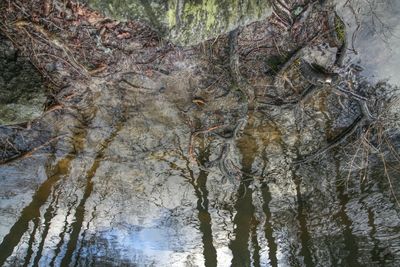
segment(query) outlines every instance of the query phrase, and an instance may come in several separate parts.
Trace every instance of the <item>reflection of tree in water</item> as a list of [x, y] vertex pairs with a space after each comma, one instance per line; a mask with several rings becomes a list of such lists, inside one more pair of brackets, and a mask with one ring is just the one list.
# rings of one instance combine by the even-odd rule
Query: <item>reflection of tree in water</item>
[[341, 3], [344, 2], [343, 7], [349, 9], [352, 14], [357, 25], [352, 37], [352, 43], [356, 40], [361, 31], [365, 34], [368, 35], [377, 37], [383, 41], [389, 47], [392, 45], [388, 42], [393, 36], [397, 38], [395, 29], [398, 25], [397, 20], [397, 16], [399, 8], [398, 2], [394, 0], [384, 1], [386, 0], [349, 0], [347, 1], [336, 1]]
[[[54, 83], [70, 83], [55, 98], [45, 118], [54, 123], [54, 134], [66, 134], [49, 150], [36, 150], [49, 154], [47, 179], [37, 190], [1, 243], [0, 263], [50, 263], [64, 265], [103, 262], [158, 264], [162, 261], [190, 263], [203, 260], [208, 267], [230, 262], [233, 266], [267, 265], [361, 265], [398, 260], [398, 235], [400, 221], [394, 199], [398, 180], [394, 179], [398, 165], [398, 118], [391, 119], [396, 112], [396, 90], [384, 83], [370, 85], [357, 73], [357, 66], [340, 66], [336, 59], [340, 43], [329, 34], [322, 34], [333, 30], [325, 17], [330, 11], [316, 4], [301, 6], [293, 19], [286, 5], [268, 21], [254, 23], [197, 46], [184, 48], [160, 42], [156, 34], [141, 24], [98, 20], [99, 16], [77, 5], [68, 7], [88, 17], [88, 21], [72, 34], [68, 28], [44, 28], [25, 14], [18, 2], [7, 19], [23, 16], [23, 20], [5, 30], [11, 37], [28, 40], [27, 28], [48, 42], [34, 41], [33, 56], [44, 50], [59, 57], [58, 71], [48, 73]], [[24, 156], [7, 144], [3, 164], [11, 154], [17, 167], [36, 154], [26, 147]], [[34, 124], [32, 128], [6, 129], [8, 141], [18, 143], [19, 135], [36, 133], [41, 124]], [[93, 49], [93, 59], [69, 46], [80, 40]], [[100, 48], [93, 42], [90, 30], [103, 41]], [[51, 63], [33, 58], [40, 70]], [[37, 145], [50, 136], [32, 136]], [[75, 41], [63, 44], [56, 34]], [[320, 49], [333, 56], [319, 55]], [[286, 31], [293, 23], [293, 32]], [[83, 35], [76, 39], [75, 32]]]

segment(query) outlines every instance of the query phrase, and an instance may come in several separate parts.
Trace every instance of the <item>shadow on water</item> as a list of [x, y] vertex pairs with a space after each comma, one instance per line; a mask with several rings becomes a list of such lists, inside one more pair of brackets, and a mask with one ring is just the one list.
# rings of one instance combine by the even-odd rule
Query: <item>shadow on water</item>
[[[233, 221], [236, 227], [234, 231], [235, 239], [231, 241], [229, 246], [232, 251], [233, 257], [232, 262], [232, 266], [251, 266], [252, 260], [251, 254], [249, 248], [249, 242], [251, 231], [253, 227], [252, 223], [257, 224], [256, 220], [254, 218], [254, 207], [252, 204], [252, 190], [248, 189], [248, 183], [242, 182], [237, 193], [238, 199], [235, 206], [237, 213]], [[255, 257], [259, 257], [258, 255]]]
[[64, 243], [65, 237], [65, 235], [70, 233], [70, 231], [67, 231], [69, 225], [68, 220], [69, 216], [72, 214], [73, 208], [76, 204], [78, 200], [77, 196], [74, 201], [72, 201], [69, 205], [68, 210], [65, 216], [64, 223], [62, 230], [59, 235], [59, 242], [57, 243], [53, 258], [51, 260], [49, 266], [54, 266], [57, 258], [62, 251], [62, 247]]
[[[79, 264], [78, 262], [79, 258], [79, 253], [74, 258], [74, 253], [78, 247], [79, 237], [81, 232], [86, 210], [85, 206], [87, 201], [91, 195], [94, 185], [93, 180], [100, 165], [103, 160], [105, 151], [109, 148], [110, 145], [118, 135], [121, 130], [122, 130], [127, 118], [126, 119], [127, 108], [126, 104], [122, 104], [121, 109], [122, 113], [117, 116], [116, 120], [110, 128], [111, 131], [108, 137], [107, 137], [100, 142], [98, 151], [97, 151], [90, 169], [86, 172], [85, 179], [86, 184], [82, 198], [77, 206], [73, 222], [71, 225], [71, 231], [70, 236], [64, 256], [61, 261], [60, 266], [69, 266], [74, 260], [76, 258], [75, 262], [75, 266]], [[120, 103], [126, 103], [126, 100], [124, 98], [124, 89], [120, 93]]]
[[[267, 128], [254, 125], [260, 122], [253, 113], [251, 115], [242, 137], [236, 142], [242, 157], [242, 168], [243, 176], [237, 192], [237, 200], [235, 206], [237, 212], [233, 221], [235, 225], [234, 235], [235, 239], [231, 241], [229, 246], [233, 255], [232, 266], [262, 266], [266, 263], [261, 260], [267, 257], [269, 266], [278, 266], [277, 253], [277, 246], [274, 234], [271, 211], [269, 205], [272, 199], [271, 193], [267, 182], [262, 182], [259, 188], [252, 189], [252, 185], [256, 176], [252, 176], [253, 168], [256, 158], [263, 154], [264, 148], [260, 148], [258, 142], [262, 141], [264, 146], [273, 141], [278, 137], [276, 130], [268, 124]], [[262, 212], [265, 219], [264, 224], [260, 225], [259, 219], [256, 212]], [[256, 197], [260, 197], [261, 205], [258, 209], [257, 201]], [[262, 255], [262, 251], [268, 251], [268, 255]], [[266, 178], [263, 171], [260, 177]], [[266, 243], [262, 242], [265, 236]], [[264, 165], [268, 163], [263, 159]], [[264, 131], [268, 128], [268, 133]], [[261, 137], [257, 135], [261, 133]]]
[[232, 266], [260, 266], [260, 247], [258, 243], [256, 230], [259, 222], [255, 216], [255, 208], [253, 204], [253, 190], [249, 188], [250, 183], [249, 178], [252, 178], [246, 176], [246, 173], [251, 173], [253, 164], [257, 150], [257, 146], [254, 137], [253, 137], [247, 133], [249, 125], [247, 125], [242, 138], [238, 142], [238, 147], [242, 156], [242, 170], [244, 174], [237, 193], [237, 201], [235, 205], [235, 208], [237, 212], [233, 221], [235, 225], [234, 233], [235, 239], [230, 242], [229, 246], [233, 254]]
[[86, 184], [83, 196], [81, 200], [76, 208], [76, 212], [74, 217], [74, 221], [71, 226], [72, 230], [69, 241], [68, 240], [67, 250], [61, 262], [61, 266], [69, 266], [73, 259], [73, 254], [77, 246], [80, 232], [82, 227], [85, 214], [85, 205], [93, 190], [93, 182], [92, 180], [96, 173], [104, 156], [104, 151], [108, 148], [110, 144], [118, 134], [121, 129], [122, 129], [123, 123], [118, 123], [118, 124], [108, 138], [103, 141], [100, 145], [100, 149], [97, 153], [93, 163], [91, 167], [88, 171], [86, 175]]
[[[40, 219], [40, 208], [45, 204], [49, 197], [55, 184], [68, 174], [70, 165], [72, 159], [71, 156], [67, 156], [67, 157], [59, 161], [53, 169], [52, 174], [38, 189], [32, 199], [31, 203], [22, 210], [21, 215], [17, 222], [12, 226], [8, 234], [4, 237], [3, 241], [0, 245], [0, 265], [2, 265], [6, 262], [7, 258], [11, 256], [14, 250], [21, 240], [22, 236], [28, 231], [30, 222], [33, 221], [35, 224], [34, 230], [31, 234], [31, 239], [34, 239], [35, 234], [37, 227], [37, 223]], [[30, 260], [30, 255], [27, 255], [26, 259]], [[52, 213], [51, 209], [48, 213]]]
[[[41, 236], [41, 240], [35, 257], [33, 262], [33, 266], [38, 266], [38, 264], [42, 256], [45, 241], [50, 229], [51, 221], [54, 217], [56, 214], [56, 210], [59, 200], [60, 195], [59, 188], [59, 184], [58, 184], [54, 187], [53, 191], [52, 200], [43, 216], [45, 221], [44, 222], [44, 227], [43, 232]], [[28, 257], [29, 253], [28, 252], [27, 256], [24, 261], [25, 261], [25, 265], [27, 266], [30, 261], [30, 256]], [[32, 233], [31, 237], [35, 236]]]
[[[91, 115], [89, 120], [85, 122], [88, 125], [74, 132], [71, 138], [71, 143], [72, 151], [59, 161], [52, 167], [48, 167], [47, 174], [48, 179], [40, 185], [33, 197], [31, 202], [22, 211], [20, 217], [11, 228], [0, 245], [0, 265], [5, 264], [7, 260], [21, 241], [23, 236], [29, 231], [30, 223], [33, 222], [33, 228], [30, 234], [27, 251], [24, 261], [24, 266], [28, 266], [34, 253], [33, 247], [39, 242], [34, 241], [37, 236], [37, 231], [42, 227], [41, 220], [40, 209], [48, 202], [50, 202], [43, 215], [44, 221], [42, 232], [35, 257], [33, 261], [33, 266], [38, 266], [43, 252], [45, 241], [50, 229], [51, 220], [54, 218], [61, 191], [59, 187], [62, 180], [70, 175], [70, 169], [73, 161], [79, 156], [84, 156], [85, 143], [91, 123], [97, 111], [91, 110]], [[69, 209], [65, 218], [63, 230], [59, 235], [60, 239], [55, 251], [55, 255], [52, 259], [50, 265], [55, 265], [57, 256], [62, 252], [66, 233], [70, 235], [60, 266], [69, 266], [73, 259], [73, 255], [77, 246], [85, 214], [85, 205], [93, 190], [93, 183], [92, 179], [95, 175], [104, 156], [104, 153], [123, 127], [126, 116], [122, 115], [112, 128], [110, 135], [99, 143], [99, 148], [94, 159], [91, 167], [86, 173], [86, 185], [81, 199], [75, 209], [74, 219], [72, 224], [68, 226], [68, 218], [76, 204], [77, 200], [71, 204]], [[66, 232], [69, 226], [71, 232]]]
[[272, 215], [270, 210], [269, 207], [269, 203], [270, 203], [272, 199], [271, 194], [269, 187], [267, 183], [264, 183], [262, 187], [263, 209], [266, 218], [265, 219], [264, 232], [267, 242], [268, 246], [268, 250], [269, 262], [272, 267], [276, 267], [278, 266], [277, 253], [277, 246], [273, 233], [272, 219]]
[[[373, 203], [378, 206], [373, 206], [366, 204], [367, 214], [368, 220], [367, 224], [369, 228], [369, 238], [371, 239], [372, 247], [370, 252], [371, 260], [374, 264], [385, 265], [390, 265], [391, 262], [395, 261], [395, 255], [394, 251], [400, 251], [399, 244], [397, 241], [399, 234], [400, 227], [398, 223], [400, 219], [400, 216], [387, 216], [384, 221], [390, 224], [394, 223], [394, 226], [388, 227], [384, 227], [382, 224], [382, 218], [380, 214], [384, 210], [388, 209], [390, 206], [398, 208], [397, 203], [390, 188], [388, 177], [385, 175], [385, 171], [379, 168], [376, 170], [371, 170], [371, 174], [374, 178], [374, 181], [363, 181], [366, 185], [364, 191], [368, 194], [376, 194], [381, 192], [385, 192], [389, 201], [383, 205], [380, 203]], [[399, 180], [396, 180], [396, 173], [398, 173], [399, 167], [399, 162], [397, 161], [392, 164], [389, 164], [391, 169], [387, 169], [392, 180], [391, 183], [398, 184]], [[398, 190], [393, 191], [398, 194]], [[389, 242], [392, 246], [388, 246]]]
[[[197, 203], [198, 219], [200, 224], [198, 229], [202, 232], [203, 253], [205, 262], [205, 266], [210, 267], [217, 266], [217, 255], [216, 250], [213, 244], [212, 225], [211, 217], [209, 211], [208, 212], [209, 207], [208, 192], [206, 184], [207, 184], [208, 173], [204, 170], [200, 170], [197, 180], [194, 176], [193, 171], [189, 168], [190, 174], [190, 178], [189, 182], [193, 187], [195, 194], [197, 198]], [[208, 161], [209, 153], [208, 149], [204, 149], [204, 141], [202, 144], [202, 148], [199, 155], [199, 162], [203, 164]]]
[[[54, 217], [56, 213], [55, 208], [58, 202], [60, 192], [58, 192], [59, 185], [58, 183], [69, 174], [72, 161], [74, 160], [79, 152], [75, 150], [74, 153], [70, 153], [64, 158], [60, 160], [53, 166], [49, 166], [47, 172], [48, 179], [41, 185], [39, 187], [32, 199], [31, 203], [22, 210], [21, 215], [17, 222], [12, 226], [8, 234], [4, 237], [3, 241], [0, 245], [0, 265], [4, 264], [8, 258], [12, 255], [13, 251], [20, 242], [22, 237], [29, 229], [29, 224], [32, 220], [34, 226], [29, 239], [27, 254], [24, 259], [24, 266], [28, 266], [30, 262], [33, 252], [32, 247], [35, 242], [36, 232], [39, 226], [40, 218], [40, 209], [48, 200], [53, 191], [53, 195], [49, 205], [44, 214], [44, 228], [38, 250], [34, 259], [33, 266], [37, 266], [42, 255], [43, 246], [49, 230], [51, 221]], [[79, 148], [80, 152], [83, 148], [83, 144], [86, 138], [87, 130], [85, 130], [76, 132], [72, 138], [72, 146], [75, 149]]]
[[380, 256], [380, 255], [383, 251], [383, 249], [380, 249], [379, 246], [379, 240], [376, 239], [375, 236], [377, 232], [376, 230], [375, 221], [375, 217], [373, 212], [371, 208], [368, 208], [368, 224], [371, 230], [369, 235], [370, 237], [373, 241], [373, 248], [371, 252], [371, 258], [373, 262], [381, 262], [382, 260]]
[[344, 260], [348, 266], [360, 266], [358, 259], [358, 251], [357, 240], [353, 233], [353, 229], [352, 222], [347, 213], [347, 205], [349, 202], [350, 198], [346, 191], [346, 187], [345, 183], [341, 179], [342, 177], [339, 170], [340, 166], [340, 161], [336, 159], [335, 161], [337, 178], [336, 176], [336, 190], [340, 208], [336, 215], [344, 229], [343, 230], [344, 244], [345, 250], [347, 253]]
[[304, 258], [304, 262], [305, 266], [314, 266], [315, 264], [313, 263], [312, 254], [310, 250], [312, 240], [309, 233], [307, 225], [307, 214], [305, 208], [305, 201], [303, 198], [301, 191], [301, 178], [294, 174], [293, 173], [293, 177], [296, 188], [297, 206], [297, 215], [296, 217], [298, 221], [300, 229], [300, 234], [301, 246], [300, 255]]

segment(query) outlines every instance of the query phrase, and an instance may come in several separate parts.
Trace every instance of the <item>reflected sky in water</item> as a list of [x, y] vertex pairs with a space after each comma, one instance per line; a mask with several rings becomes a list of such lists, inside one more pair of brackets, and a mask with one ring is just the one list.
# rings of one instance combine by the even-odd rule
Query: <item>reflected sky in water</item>
[[[400, 18], [398, 14], [400, 13], [400, 2], [395, 0], [374, 0], [370, 1], [362, 0], [356, 0], [348, 1], [338, 0], [337, 10], [344, 19], [348, 27], [348, 37], [349, 43], [348, 48], [349, 54], [354, 62], [360, 59], [361, 65], [365, 68], [363, 75], [369, 77], [374, 81], [384, 80], [388, 79], [389, 83], [400, 85], [400, 77], [397, 70], [400, 68], [400, 51], [398, 48], [400, 44]], [[349, 8], [349, 4], [343, 7], [345, 2], [352, 3], [353, 8]], [[353, 47], [358, 55], [354, 55]]]

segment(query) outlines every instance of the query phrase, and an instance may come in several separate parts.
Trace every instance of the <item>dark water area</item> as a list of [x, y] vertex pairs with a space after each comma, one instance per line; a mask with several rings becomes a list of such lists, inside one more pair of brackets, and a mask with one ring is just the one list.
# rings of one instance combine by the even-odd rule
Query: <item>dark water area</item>
[[[368, 139], [368, 128], [345, 143], [306, 161], [298, 161], [299, 156], [310, 154], [333, 136], [350, 123], [340, 116], [352, 119], [356, 117], [353, 111], [330, 112], [350, 103], [322, 91], [296, 106], [270, 106], [246, 110], [246, 115], [239, 119], [233, 115], [227, 131], [199, 128], [194, 132], [191, 126], [197, 123], [196, 116], [223, 116], [209, 112], [222, 106], [233, 109], [232, 114], [243, 112], [243, 106], [235, 106], [237, 94], [231, 91], [215, 102], [197, 98], [188, 105], [186, 99], [193, 99], [190, 90], [195, 82], [195, 62], [182, 61], [180, 71], [169, 76], [157, 71], [153, 80], [137, 73], [127, 73], [121, 83], [103, 83], [95, 78], [89, 92], [81, 93], [91, 101], [78, 107], [79, 120], [72, 116], [65, 116], [60, 120], [45, 113], [44, 121], [70, 133], [67, 138], [61, 138], [28, 157], [4, 163], [0, 167], [0, 266], [277, 266], [398, 266], [400, 261], [400, 164], [398, 139], [384, 139], [386, 150], [376, 149], [375, 139]], [[390, 79], [389, 85], [399, 85], [395, 71], [399, 62], [398, 49], [381, 51], [389, 67], [380, 67], [380, 56], [374, 64], [366, 44], [371, 36], [361, 31], [357, 43], [359, 55], [349, 54], [346, 60], [364, 67], [363, 75]], [[395, 34], [387, 40], [390, 47], [396, 47]], [[387, 113], [398, 114], [399, 106], [394, 104]], [[351, 37], [354, 25], [344, 17]], [[391, 19], [400, 13], [387, 8]], [[396, 121], [387, 132], [398, 131]], [[24, 130], [15, 129], [17, 135], [24, 137]], [[338, 2], [338, 14], [348, 14], [345, 9], [341, 10]], [[131, 89], [138, 81], [146, 86]]]

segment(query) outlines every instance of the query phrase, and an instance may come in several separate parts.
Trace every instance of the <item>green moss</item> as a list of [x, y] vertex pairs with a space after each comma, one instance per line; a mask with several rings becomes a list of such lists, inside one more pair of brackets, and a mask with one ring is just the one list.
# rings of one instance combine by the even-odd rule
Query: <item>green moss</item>
[[175, 27], [177, 23], [176, 18], [176, 11], [177, 7], [175, 2], [171, 2], [173, 3], [170, 3], [167, 13], [167, 20], [169, 29], [171, 29]]
[[185, 2], [183, 12], [181, 15], [182, 21], [182, 27], [186, 27], [197, 28], [200, 26], [206, 31], [204, 32], [209, 32], [217, 27], [217, 22], [216, 18], [220, 17], [218, 5], [216, 0], [205, 0], [199, 3]]
[[338, 40], [343, 43], [344, 41], [345, 43], [346, 33], [345, 25], [344, 23], [339, 16], [336, 15], [335, 18], [335, 29], [337, 36]]
[[209, 30], [213, 28], [215, 26], [216, 22], [216, 17], [218, 16], [217, 11], [217, 5], [215, 1], [216, 0], [209, 0], [207, 1], [206, 2], [206, 29]]
[[166, 37], [176, 43], [187, 45], [213, 38], [221, 33], [230, 31], [239, 25], [263, 18], [267, 16], [272, 12], [267, 2], [256, 0], [87, 0], [90, 6], [113, 18], [120, 20], [133, 19], [138, 19], [147, 22], [161, 33], [167, 35]]

